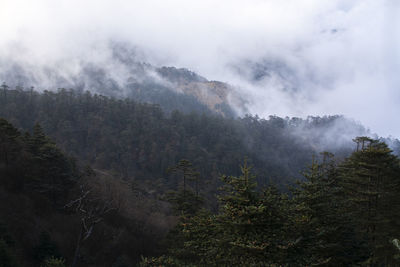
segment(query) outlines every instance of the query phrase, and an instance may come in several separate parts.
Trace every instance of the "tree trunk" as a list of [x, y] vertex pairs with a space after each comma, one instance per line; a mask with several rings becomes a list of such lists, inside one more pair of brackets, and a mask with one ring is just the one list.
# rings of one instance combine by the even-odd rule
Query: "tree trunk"
[[81, 227], [77, 243], [74, 255], [73, 262], [71, 266], [71, 267], [75, 267], [78, 261], [79, 256], [80, 252], [80, 248], [82, 239], [83, 231], [83, 225], [81, 225]]

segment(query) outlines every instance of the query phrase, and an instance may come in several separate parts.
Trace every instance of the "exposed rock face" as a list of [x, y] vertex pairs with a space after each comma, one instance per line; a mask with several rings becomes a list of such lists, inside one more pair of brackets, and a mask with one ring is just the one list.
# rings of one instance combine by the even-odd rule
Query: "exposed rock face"
[[201, 103], [208, 107], [209, 109], [214, 111], [223, 115], [227, 115], [228, 110], [232, 104], [230, 100], [234, 100], [237, 103], [242, 103], [235, 108], [239, 108], [241, 113], [245, 110], [245, 103], [236, 90], [231, 86], [229, 84], [217, 81], [209, 81], [205, 78], [196, 74], [186, 69], [179, 69], [172, 67], [162, 67], [157, 69], [157, 73], [159, 73], [161, 77], [171, 83], [170, 87], [177, 92], [192, 96], [193, 96]]

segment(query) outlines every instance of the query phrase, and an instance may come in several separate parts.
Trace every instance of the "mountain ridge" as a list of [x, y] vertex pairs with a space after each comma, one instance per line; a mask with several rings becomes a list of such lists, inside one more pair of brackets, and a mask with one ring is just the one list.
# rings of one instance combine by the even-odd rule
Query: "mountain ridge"
[[[171, 66], [165, 66], [157, 67], [140, 60], [136, 50], [126, 45], [118, 44], [111, 44], [109, 54], [103, 60], [93, 61], [71, 60], [71, 62], [59, 62], [52, 66], [35, 66], [21, 62], [16, 59], [1, 59], [0, 80], [12, 87], [28, 87], [33, 86], [39, 89], [55, 90], [53, 88], [72, 88], [78, 91], [89, 91], [111, 97], [121, 98], [128, 97], [138, 101], [158, 104], [168, 112], [178, 109], [184, 112], [196, 111], [205, 112], [213, 112], [225, 116], [236, 116], [247, 112], [245, 99], [241, 97], [237, 89], [226, 83], [215, 81], [210, 81], [196, 73], [184, 68], [178, 68]], [[168, 103], [169, 100], [174, 104]]]

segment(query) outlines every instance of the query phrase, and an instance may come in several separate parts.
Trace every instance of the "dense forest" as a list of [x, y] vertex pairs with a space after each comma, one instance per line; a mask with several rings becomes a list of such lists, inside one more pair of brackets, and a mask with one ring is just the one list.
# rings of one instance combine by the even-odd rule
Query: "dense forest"
[[304, 174], [305, 180], [299, 183], [297, 188], [291, 189], [292, 195], [283, 194], [272, 186], [259, 190], [246, 160], [241, 168], [242, 174], [238, 177], [222, 175], [223, 184], [219, 198], [220, 207], [215, 214], [202, 208], [194, 211], [186, 209], [185, 201], [193, 201], [193, 198], [182, 198], [178, 205], [180, 212], [180, 221], [169, 236], [169, 246], [166, 254], [156, 258], [144, 258], [141, 266], [398, 266], [400, 254], [397, 237], [399, 230], [400, 202], [397, 194], [400, 184], [400, 160], [392, 154], [385, 143], [365, 137], [359, 137], [355, 139], [357, 150], [340, 163], [336, 162], [333, 155], [327, 152], [323, 154], [323, 160], [319, 162], [315, 160]]
[[[342, 157], [350, 154], [352, 150], [351, 139], [359, 135], [364, 135], [368, 133], [363, 127], [340, 116], [318, 117], [310, 117], [306, 120], [297, 118], [281, 118], [273, 115], [268, 119], [261, 119], [256, 116], [246, 116], [242, 118], [223, 117], [217, 114], [207, 113], [186, 112], [177, 110], [167, 113], [157, 105], [142, 103], [129, 99], [115, 99], [87, 92], [81, 93], [71, 90], [61, 89], [57, 92], [46, 91], [42, 93], [20, 88], [9, 90], [5, 87], [0, 97], [0, 115], [10, 121], [18, 128], [25, 130], [31, 130], [35, 123], [40, 123], [46, 133], [50, 136], [70, 155], [74, 156], [96, 168], [115, 171], [122, 179], [140, 179], [145, 176], [146, 180], [155, 180], [165, 178], [165, 170], [183, 158], [190, 160], [201, 173], [201, 177], [216, 177], [222, 173], [239, 174], [238, 164], [247, 156], [260, 179], [266, 175], [282, 184], [285, 179], [300, 178], [299, 173], [308, 163], [313, 154], [329, 150]], [[396, 139], [393, 147], [400, 147]], [[265, 184], [266, 180], [257, 182]]]
[[[397, 194], [400, 184], [399, 140], [356, 137], [367, 132], [363, 127], [340, 116], [300, 118], [282, 118], [275, 116], [265, 119], [250, 115], [240, 118], [210, 112], [198, 113], [185, 110], [166, 110], [157, 105], [137, 102], [131, 99], [118, 99], [90, 93], [61, 89], [56, 92], [28, 90], [21, 88], [10, 89], [4, 84], [0, 96], [0, 165], [0, 259], [0, 266], [311, 266], [399, 266], [400, 201]], [[350, 139], [340, 138], [353, 134]]]
[[141, 255], [154, 254], [158, 249], [157, 239], [161, 238], [166, 230], [168, 215], [158, 220], [156, 211], [158, 203], [149, 198], [145, 200], [133, 190], [129, 185], [100, 172], [96, 172], [87, 165], [81, 165], [74, 159], [64, 154], [51, 139], [46, 136], [39, 125], [35, 125], [31, 133], [22, 133], [5, 120], [0, 119], [0, 194], [1, 198], [0, 213], [0, 266], [62, 266], [65, 259], [68, 266], [109, 266], [119, 261], [127, 254], [133, 262], [139, 260]]

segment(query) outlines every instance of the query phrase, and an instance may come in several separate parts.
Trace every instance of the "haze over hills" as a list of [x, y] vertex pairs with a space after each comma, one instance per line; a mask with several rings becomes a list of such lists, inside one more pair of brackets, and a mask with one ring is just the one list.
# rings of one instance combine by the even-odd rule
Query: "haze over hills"
[[[398, 123], [387, 123], [386, 117], [395, 122], [398, 112], [399, 87], [398, 68], [399, 19], [396, 13], [399, 9], [398, 1], [370, 0], [359, 0], [351, 1], [337, 0], [327, 3], [317, 1], [300, 0], [289, 5], [278, 2], [251, 0], [245, 3], [238, 1], [225, 1], [217, 3], [208, 0], [195, 4], [177, 0], [172, 0], [162, 4], [157, 1], [121, 1], [114, 5], [107, 1], [96, 3], [91, 0], [86, 2], [64, 1], [58, 6], [52, 5], [49, 0], [41, 0], [34, 6], [24, 4], [22, 0], [7, 1], [0, 12], [2, 25], [0, 47], [1, 69], [9, 67], [7, 62], [16, 62], [31, 72], [35, 69], [46, 69], [49, 75], [59, 76], [63, 80], [80, 73], [80, 67], [90, 63], [89, 69], [103, 69], [112, 74], [112, 80], [124, 84], [126, 80], [126, 70], [111, 62], [112, 52], [108, 49], [110, 42], [127, 44], [136, 48], [135, 56], [138, 62], [146, 62], [157, 68], [164, 66], [188, 69], [210, 80], [221, 81], [235, 87], [248, 103], [246, 107], [249, 112], [266, 118], [270, 115], [296, 117], [319, 116], [341, 114], [359, 121], [382, 136], [399, 136]], [[69, 85], [77, 81], [64, 82]]]
[[[170, 66], [157, 67], [145, 62], [139, 50], [126, 43], [109, 42], [107, 47], [93, 52], [100, 54], [94, 59], [73, 59], [58, 62], [54, 64], [38, 66], [20, 62], [11, 58], [1, 58], [0, 78], [10, 89], [19, 88], [26, 91], [32, 86], [39, 92], [46, 90], [55, 91], [59, 88], [71, 89], [81, 94], [86, 91], [120, 99], [129, 98], [139, 102], [143, 102], [160, 105], [167, 114], [176, 109], [187, 114], [192, 112], [220, 114], [225, 117], [242, 117], [249, 112], [253, 103], [249, 95], [244, 94], [239, 87], [235, 87], [223, 82], [211, 81], [187, 69]], [[307, 122], [301, 119], [293, 118], [286, 128], [289, 133], [319, 151], [328, 150], [336, 151], [342, 148], [351, 146], [353, 138], [357, 136], [378, 136], [354, 120], [337, 115], [328, 125], [321, 117], [323, 128], [318, 125], [318, 117], [310, 116]], [[271, 80], [278, 80], [286, 94], [294, 98], [298, 96], [298, 89], [294, 86], [298, 77], [295, 71], [279, 63], [245, 61], [236, 66], [234, 70], [238, 76], [252, 83], [261, 85]], [[397, 141], [393, 138], [386, 138], [390, 145], [397, 151]], [[265, 106], [271, 104], [266, 101]]]
[[0, 9], [0, 267], [39, 266], [43, 267], [214, 266], [400, 266], [400, 148], [398, 115], [400, 111], [400, 30], [400, 2], [396, 0], [246, 0], [145, 0], [37, 0], [28, 4], [26, 0], [1, 0]]
[[160, 105], [168, 112], [177, 109], [187, 112], [193, 111], [206, 112], [211, 111], [227, 116], [233, 116], [244, 113], [246, 109], [244, 97], [240, 96], [238, 90], [228, 84], [216, 81], [211, 81], [187, 69], [171, 67], [156, 67], [139, 60], [134, 49], [126, 44], [110, 43], [109, 55], [100, 62], [78, 59], [78, 62], [59, 62], [55, 65], [45, 66], [25, 65], [17, 61], [0, 59], [1, 64], [0, 79], [12, 88], [16, 86], [25, 87], [34, 87], [40, 90], [53, 90], [57, 88], [71, 88], [78, 91], [89, 91], [107, 96], [121, 98], [128, 97], [136, 100]]

